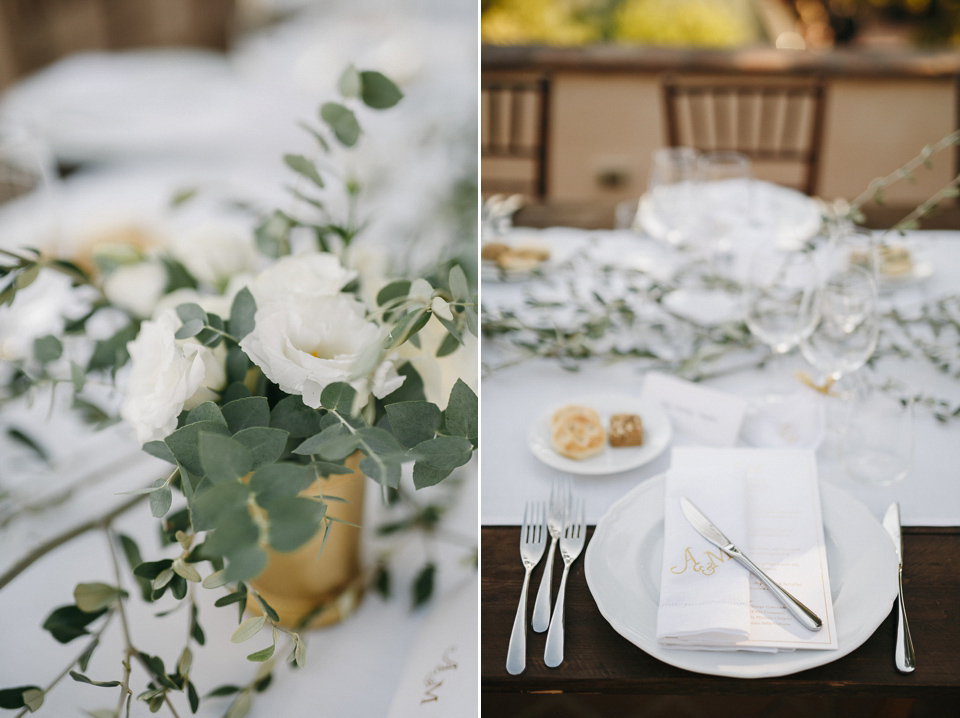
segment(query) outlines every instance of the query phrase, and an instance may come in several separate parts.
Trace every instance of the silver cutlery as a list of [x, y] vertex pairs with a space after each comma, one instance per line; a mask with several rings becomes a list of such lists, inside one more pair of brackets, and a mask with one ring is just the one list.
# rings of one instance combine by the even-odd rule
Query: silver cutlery
[[554, 562], [555, 550], [562, 531], [566, 513], [569, 506], [571, 494], [571, 480], [569, 476], [562, 478], [555, 478], [552, 485], [550, 499], [547, 510], [546, 521], [551, 540], [547, 555], [546, 563], [541, 580], [535, 603], [532, 622], [532, 627], [535, 632], [541, 633], [547, 630], [550, 623], [551, 609], [550, 605], [552, 585], [552, 575]]
[[564, 634], [565, 590], [570, 567], [582, 551], [586, 537], [585, 510], [582, 500], [570, 506], [564, 521], [563, 534], [559, 541], [560, 550], [564, 566], [556, 603], [550, 623], [545, 646], [544, 662], [549, 667], [557, 667], [564, 659]]
[[521, 595], [509, 644], [506, 666], [508, 673], [516, 676], [526, 668], [526, 617], [528, 588], [531, 572], [543, 555], [545, 546], [544, 506], [542, 502], [526, 503], [521, 531], [520, 553], [525, 572]]
[[902, 542], [899, 506], [895, 501], [887, 510], [882, 521], [882, 525], [893, 541], [897, 555], [898, 565], [898, 607], [899, 605], [897, 632], [895, 660], [897, 669], [905, 673], [913, 672], [915, 668], [915, 653], [907, 619], [903, 599], [902, 565]]
[[708, 541], [735, 559], [757, 577], [800, 622], [807, 630], [818, 631], [822, 626], [822, 620], [812, 611], [766, 574], [744, 554], [695, 506], [685, 497], [681, 497], [680, 502], [683, 513], [695, 530]]

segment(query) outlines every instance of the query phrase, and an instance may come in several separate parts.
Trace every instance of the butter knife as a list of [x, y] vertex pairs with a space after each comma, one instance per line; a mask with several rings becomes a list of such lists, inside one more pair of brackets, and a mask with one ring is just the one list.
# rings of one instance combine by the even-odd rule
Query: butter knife
[[822, 621], [817, 615], [778, 584], [764, 572], [744, 554], [691, 502], [685, 497], [680, 497], [681, 508], [686, 518], [696, 531], [708, 541], [732, 557], [757, 577], [798, 620], [807, 630], [818, 631], [822, 626]]
[[892, 538], [896, 551], [898, 563], [898, 603], [899, 609], [895, 658], [897, 670], [907, 673], [915, 670], [915, 654], [903, 601], [902, 564], [902, 544], [899, 505], [895, 501], [887, 510], [882, 521], [883, 527]]

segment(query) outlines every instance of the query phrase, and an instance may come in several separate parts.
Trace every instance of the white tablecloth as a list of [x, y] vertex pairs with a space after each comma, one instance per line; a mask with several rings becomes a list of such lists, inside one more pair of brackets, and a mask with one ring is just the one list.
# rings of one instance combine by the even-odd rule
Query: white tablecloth
[[[481, 523], [485, 525], [520, 524], [525, 501], [548, 499], [555, 471], [538, 461], [527, 447], [527, 432], [537, 416], [572, 395], [619, 393], [639, 397], [644, 377], [641, 360], [606, 361], [598, 358], [583, 361], [578, 372], [565, 371], [555, 359], [537, 358], [497, 370], [483, 377], [481, 466], [482, 472]], [[847, 490], [860, 500], [879, 518], [891, 501], [899, 501], [905, 525], [960, 525], [960, 418], [941, 425], [927, 412], [917, 409], [915, 421], [915, 451], [913, 467], [906, 480], [886, 488], [867, 487], [849, 479], [837, 460], [822, 451], [817, 455], [820, 477]], [[543, 230], [517, 229], [508, 241], [541, 242], [551, 248], [553, 264], [584, 251], [591, 263], [649, 268], [671, 256], [657, 242], [626, 231], [590, 231], [558, 228]], [[917, 232], [936, 271], [927, 281], [903, 288], [883, 299], [906, 306], [960, 290], [960, 232]], [[668, 469], [669, 449], [649, 464], [620, 474], [576, 477], [575, 489], [586, 502], [588, 523], [596, 523], [614, 501], [637, 484]], [[919, 361], [883, 359], [873, 371], [877, 377], [894, 376], [910, 389], [960, 403], [960, 383]], [[539, 279], [514, 281], [484, 281], [482, 299], [486, 311], [519, 306], [527, 290]], [[753, 369], [708, 380], [705, 385], [747, 397], [762, 393], [757, 384], [768, 379]], [[780, 383], [790, 387], [794, 369], [810, 369], [795, 351], [781, 369]], [[485, 345], [484, 361], [493, 364], [503, 358]], [[693, 443], [681, 435], [675, 435], [674, 444]]]

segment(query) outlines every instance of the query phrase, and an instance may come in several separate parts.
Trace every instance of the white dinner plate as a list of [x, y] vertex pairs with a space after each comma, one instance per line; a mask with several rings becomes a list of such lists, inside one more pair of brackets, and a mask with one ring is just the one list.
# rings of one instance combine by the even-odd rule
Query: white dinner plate
[[[554, 406], [539, 416], [530, 429], [528, 436], [528, 446], [538, 459], [552, 468], [565, 472], [582, 475], [602, 475], [618, 473], [644, 465], [658, 456], [669, 444], [672, 437], [672, 427], [668, 417], [658, 404], [643, 401], [634, 397], [615, 394], [601, 394], [574, 398]], [[607, 431], [611, 414], [630, 413], [639, 415], [642, 421], [644, 437], [642, 445], [637, 447], [612, 447], [608, 444], [600, 454], [583, 460], [573, 460], [558, 454], [552, 447], [550, 433], [550, 421], [553, 414], [562, 407], [569, 405], [580, 405], [595, 409]]]
[[[752, 210], [749, 218], [733, 213], [726, 213], [719, 221], [732, 234], [748, 234], [758, 237], [771, 238], [779, 245], [785, 247], [797, 247], [813, 237], [820, 231], [823, 221], [821, 209], [816, 200], [794, 189], [761, 180], [752, 180]], [[636, 229], [655, 239], [667, 241], [669, 229], [654, 212], [651, 197], [646, 194], [641, 197], [635, 221]]]
[[897, 592], [897, 560], [892, 540], [868, 509], [849, 494], [829, 484], [821, 484], [821, 497], [830, 580], [839, 647], [836, 651], [812, 650], [772, 653], [745, 651], [706, 651], [666, 648], [656, 642], [656, 626], [663, 552], [664, 474], [641, 483], [616, 502], [598, 524], [585, 556], [585, 573], [588, 586], [602, 615], [616, 631], [653, 657], [674, 666], [699, 673], [744, 678], [756, 678], [787, 675], [834, 661], [860, 647], [889, 614]]

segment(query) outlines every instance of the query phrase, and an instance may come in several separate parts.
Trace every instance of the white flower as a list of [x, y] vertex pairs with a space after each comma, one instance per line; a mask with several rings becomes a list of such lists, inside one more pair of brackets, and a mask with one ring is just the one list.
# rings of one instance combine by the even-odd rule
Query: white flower
[[185, 232], [176, 235], [170, 244], [170, 249], [175, 258], [180, 261], [195, 278], [204, 283], [219, 287], [225, 284], [234, 275], [254, 271], [257, 257], [251, 238], [237, 228], [221, 223], [208, 222]]
[[299, 254], [282, 257], [258, 275], [250, 287], [251, 291], [258, 306], [280, 300], [287, 300], [297, 302], [323, 296], [329, 296], [337, 294], [358, 275], [356, 271], [345, 268], [335, 254], [323, 252], [306, 252]]
[[292, 301], [279, 300], [262, 303], [257, 310], [254, 329], [241, 341], [240, 346], [268, 378], [288, 393], [301, 395], [306, 405], [318, 409], [322, 390], [333, 382], [347, 382], [364, 398], [371, 393], [378, 398], [388, 395], [402, 385], [404, 377], [399, 376], [391, 359], [384, 360], [370, 373], [374, 375], [351, 379], [359, 357], [383, 340], [382, 328], [365, 318], [364, 305], [351, 296], [336, 294]]
[[133, 426], [141, 443], [165, 438], [176, 428], [177, 418], [181, 411], [191, 409], [205, 401], [214, 400], [226, 381], [223, 344], [214, 351], [193, 340], [176, 340], [174, 335], [181, 323], [174, 311], [168, 310], [159, 314], [156, 319], [144, 322], [137, 337], [127, 345], [131, 358], [131, 368], [120, 413], [123, 418]]
[[[32, 354], [34, 340], [47, 335], [60, 335], [64, 328], [64, 317], [72, 303], [76, 303], [75, 293], [71, 288], [71, 280], [65, 275], [46, 270], [40, 272], [36, 280], [26, 288], [19, 290], [13, 304], [9, 306], [0, 306], [0, 360], [14, 361], [29, 358]], [[90, 306], [84, 301], [83, 312]]]
[[153, 315], [158, 302], [162, 296], [168, 282], [168, 275], [163, 265], [158, 262], [148, 261], [119, 267], [108, 275], [103, 283], [103, 291], [109, 301], [116, 306], [125, 309], [138, 318], [146, 318]]

